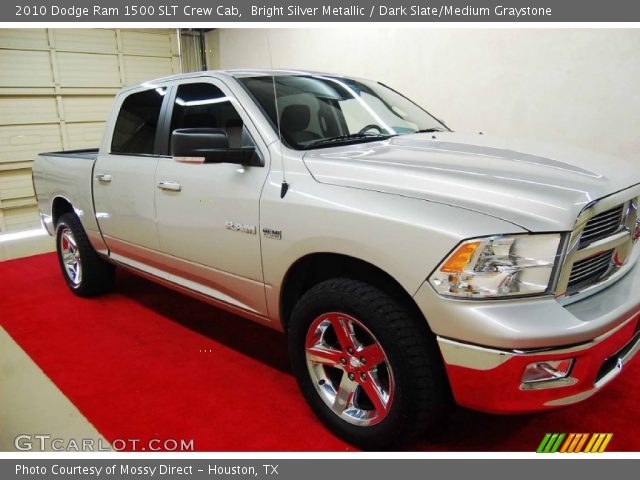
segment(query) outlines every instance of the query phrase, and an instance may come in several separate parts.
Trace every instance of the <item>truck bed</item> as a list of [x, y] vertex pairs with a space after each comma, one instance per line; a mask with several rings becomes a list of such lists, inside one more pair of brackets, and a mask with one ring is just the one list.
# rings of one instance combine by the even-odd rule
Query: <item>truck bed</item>
[[40, 155], [44, 156], [55, 157], [62, 157], [82, 159], [96, 161], [98, 154], [98, 148], [93, 149], [82, 149], [72, 150], [53, 152], [41, 153]]
[[95, 216], [93, 204], [93, 169], [98, 156], [98, 149], [82, 149], [38, 154], [33, 165], [33, 179], [39, 208], [45, 227], [50, 234], [54, 233], [53, 217], [54, 213], [54, 200], [57, 198], [73, 206], [88, 235], [92, 236], [99, 231]]

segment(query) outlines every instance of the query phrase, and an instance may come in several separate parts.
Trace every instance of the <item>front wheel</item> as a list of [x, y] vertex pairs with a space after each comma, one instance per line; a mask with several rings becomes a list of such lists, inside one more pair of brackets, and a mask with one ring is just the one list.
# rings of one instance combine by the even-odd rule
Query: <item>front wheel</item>
[[320, 283], [305, 293], [296, 306], [292, 315], [289, 334], [289, 348], [293, 369], [303, 394], [314, 412], [329, 429], [352, 444], [368, 449], [377, 449], [390, 447], [423, 432], [436, 421], [447, 402], [447, 386], [443, 370], [432, 335], [404, 306], [377, 288], [354, 279], [338, 278]]
[[75, 294], [85, 297], [93, 296], [111, 290], [115, 282], [115, 274], [113, 265], [100, 258], [92, 246], [80, 221], [74, 213], [67, 213], [61, 216], [57, 224], [56, 235], [56, 243], [58, 259], [63, 275], [68, 286]]

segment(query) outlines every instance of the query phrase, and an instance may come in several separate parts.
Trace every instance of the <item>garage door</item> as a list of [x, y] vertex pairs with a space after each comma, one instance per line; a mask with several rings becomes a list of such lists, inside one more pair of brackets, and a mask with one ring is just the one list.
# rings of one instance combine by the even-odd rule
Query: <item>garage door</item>
[[39, 152], [97, 147], [101, 141], [105, 120], [115, 93], [123, 86], [148, 79], [178, 72], [180, 68], [175, 30], [153, 30], [141, 31], [118, 29], [0, 29], [0, 232], [32, 228], [39, 224], [31, 177], [32, 161]]

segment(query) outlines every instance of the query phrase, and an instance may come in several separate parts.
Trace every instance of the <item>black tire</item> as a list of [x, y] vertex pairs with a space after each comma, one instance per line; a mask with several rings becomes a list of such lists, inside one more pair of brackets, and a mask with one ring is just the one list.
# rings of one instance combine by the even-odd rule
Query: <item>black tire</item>
[[[79, 219], [74, 213], [66, 213], [61, 216], [56, 227], [56, 244], [58, 260], [65, 280], [70, 289], [76, 294], [83, 297], [89, 297], [104, 293], [113, 289], [115, 282], [115, 267], [101, 258], [93, 248]], [[79, 267], [75, 270], [65, 264], [65, 255], [69, 258], [75, 258]], [[75, 247], [68, 248], [71, 240], [75, 241]], [[80, 274], [74, 275], [74, 271]]]
[[[424, 433], [430, 426], [435, 425], [450, 402], [450, 392], [434, 336], [409, 309], [382, 291], [364, 282], [346, 278], [337, 278], [322, 282], [305, 293], [295, 307], [291, 317], [288, 341], [292, 367], [302, 393], [317, 416], [332, 432], [354, 445], [370, 450], [393, 448], [410, 438]], [[331, 336], [325, 332], [334, 328], [330, 320], [322, 320], [331, 312], [340, 312], [357, 321], [355, 329], [361, 332], [354, 336], [368, 336], [382, 348], [386, 363], [381, 363], [388, 372], [386, 384], [395, 386], [389, 387], [391, 400], [382, 410], [378, 423], [368, 425], [354, 424], [333, 411], [329, 405], [331, 401], [322, 396], [328, 380], [318, 378], [316, 367], [307, 363], [307, 342], [314, 346], [317, 338]], [[339, 368], [322, 366], [321, 372], [337, 373], [343, 378]], [[358, 401], [368, 402], [368, 393], [363, 397], [361, 393], [353, 396]], [[345, 363], [351, 368], [354, 363], [350, 357]], [[354, 388], [364, 390], [364, 381]], [[338, 317], [338, 325], [344, 325], [343, 318]], [[331, 348], [340, 349], [339, 340]], [[329, 345], [322, 340], [322, 348]], [[335, 379], [334, 385], [342, 381]], [[356, 372], [356, 380], [361, 374]]]

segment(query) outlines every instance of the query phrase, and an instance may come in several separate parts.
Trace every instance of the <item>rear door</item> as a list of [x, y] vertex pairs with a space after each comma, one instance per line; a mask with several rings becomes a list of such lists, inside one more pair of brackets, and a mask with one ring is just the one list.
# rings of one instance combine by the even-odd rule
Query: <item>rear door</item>
[[105, 136], [105, 144], [101, 150], [94, 169], [93, 186], [95, 209], [98, 223], [106, 243], [114, 258], [124, 257], [133, 260], [144, 261], [148, 254], [148, 250], [157, 250], [159, 245], [155, 220], [155, 173], [159, 158], [157, 146], [161, 123], [163, 107], [169, 91], [167, 87], [139, 89], [119, 98], [120, 104], [115, 106], [116, 117], [111, 119], [112, 133]]
[[225, 163], [182, 163], [170, 158], [160, 158], [156, 174], [156, 214], [160, 250], [166, 255], [165, 264], [176, 282], [222, 301], [256, 314], [266, 314], [266, 307], [260, 248], [259, 201], [268, 172], [268, 152], [252, 122], [229, 88], [219, 80], [207, 77], [200, 77], [175, 86], [170, 108], [171, 114], [168, 134], [177, 129], [192, 128], [218, 128], [226, 132], [229, 147], [255, 146], [264, 161], [264, 166], [247, 166]]

